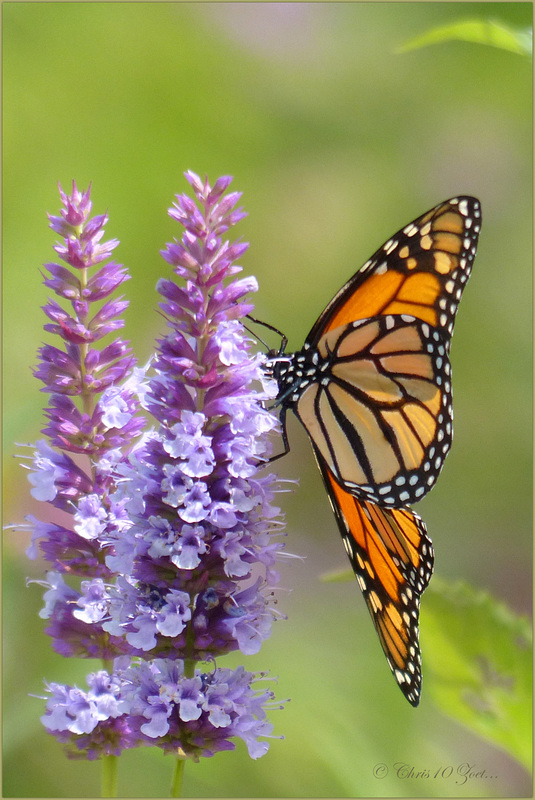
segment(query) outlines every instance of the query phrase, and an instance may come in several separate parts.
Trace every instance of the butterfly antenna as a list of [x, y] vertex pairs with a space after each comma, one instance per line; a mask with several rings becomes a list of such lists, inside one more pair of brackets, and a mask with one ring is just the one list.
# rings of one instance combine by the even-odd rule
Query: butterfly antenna
[[251, 334], [254, 338], [256, 340], [265, 347], [266, 350], [269, 351], [269, 346], [266, 341], [256, 333], [251, 330], [252, 329], [242, 322], [243, 328]]
[[[281, 342], [278, 354], [281, 355], [283, 354], [286, 348], [288, 341], [287, 337], [278, 329], [274, 326], [270, 324], [260, 320], [248, 314], [246, 317], [254, 323], [262, 326], [272, 331], [280, 336]], [[269, 350], [269, 348], [266, 342], [251, 331], [248, 327], [244, 325], [245, 328], [253, 335]]]

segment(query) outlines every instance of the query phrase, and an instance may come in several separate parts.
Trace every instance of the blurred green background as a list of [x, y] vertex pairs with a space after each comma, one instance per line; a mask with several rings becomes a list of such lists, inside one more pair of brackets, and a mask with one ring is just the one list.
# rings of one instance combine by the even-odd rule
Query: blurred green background
[[[435, 545], [437, 574], [488, 590], [518, 613], [531, 614], [531, 375], [532, 93], [530, 60], [492, 47], [454, 42], [398, 55], [398, 46], [431, 28], [465, 19], [492, 19], [522, 30], [531, 24], [532, 3], [8, 3], [3, 3], [4, 89], [4, 522], [20, 522], [26, 513], [45, 514], [32, 500], [14, 445], [39, 439], [44, 397], [30, 371], [43, 336], [41, 264], [52, 259], [55, 236], [47, 227], [46, 212], [58, 213], [57, 180], [68, 190], [73, 177], [83, 189], [92, 180], [95, 213], [110, 212], [107, 236], [122, 240], [115, 257], [130, 268], [126, 333], [144, 362], [163, 323], [156, 309], [155, 283], [168, 270], [158, 251], [181, 231], [165, 214], [176, 193], [188, 190], [182, 172], [188, 168], [211, 178], [232, 173], [249, 215], [237, 232], [252, 245], [241, 263], [259, 279], [256, 314], [288, 333], [291, 347], [299, 347], [319, 312], [344, 281], [397, 229], [445, 198], [464, 192], [479, 196], [483, 207], [483, 231], [473, 274], [462, 303], [452, 350], [456, 425], [454, 446], [436, 490], [418, 506]], [[426, 689], [426, 628], [422, 612], [424, 683], [421, 707], [411, 709], [391, 677], [356, 583], [328, 584], [319, 579], [324, 571], [346, 567], [346, 557], [304, 433], [293, 419], [288, 422], [292, 451], [278, 466], [283, 476], [300, 480], [298, 489], [279, 498], [288, 520], [288, 550], [307, 559], [285, 563], [277, 604], [289, 621], [279, 622], [259, 655], [245, 662], [249, 669], [268, 669], [279, 678], [276, 696], [292, 700], [270, 716], [279, 735], [264, 758], [252, 763], [244, 747], [186, 767], [185, 795], [231, 797], [346, 796], [529, 796], [532, 787], [527, 772], [505, 753], [440, 714]], [[40, 589], [25, 586], [25, 577], [41, 578], [45, 565], [25, 559], [26, 534], [7, 532], [4, 537], [4, 797], [86, 797], [99, 794], [99, 764], [69, 762], [39, 722], [43, 679], [85, 685], [85, 672], [99, 667], [55, 656], [42, 630]], [[172, 766], [169, 759], [147, 749], [124, 754], [118, 791], [124, 796], [166, 796]], [[455, 770], [464, 763], [495, 777], [457, 781]], [[398, 761], [414, 767], [412, 777], [399, 777], [391, 766]], [[378, 762], [390, 767], [383, 780], [373, 775]]]

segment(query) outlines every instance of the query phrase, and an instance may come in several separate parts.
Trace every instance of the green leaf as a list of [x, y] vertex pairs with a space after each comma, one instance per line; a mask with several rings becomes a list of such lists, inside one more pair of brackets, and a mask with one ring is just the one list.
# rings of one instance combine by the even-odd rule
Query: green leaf
[[[490, 595], [461, 582], [451, 583], [434, 575], [423, 597], [421, 609], [421, 619], [425, 688], [441, 711], [483, 738], [502, 748], [530, 770], [532, 752], [532, 634], [530, 624], [526, 618], [518, 616]], [[352, 571], [344, 569], [323, 574], [320, 579], [325, 582], [343, 582], [353, 579]]]
[[506, 751], [530, 770], [532, 750], [532, 636], [529, 621], [516, 615], [504, 605], [486, 593], [462, 583], [451, 584], [435, 576], [425, 594], [421, 611], [421, 624], [426, 688], [442, 712]]
[[522, 55], [532, 57], [532, 29], [514, 30], [498, 22], [482, 20], [467, 20], [435, 28], [410, 40], [398, 48], [397, 52], [402, 53], [439, 43], [457, 40], [492, 46]]

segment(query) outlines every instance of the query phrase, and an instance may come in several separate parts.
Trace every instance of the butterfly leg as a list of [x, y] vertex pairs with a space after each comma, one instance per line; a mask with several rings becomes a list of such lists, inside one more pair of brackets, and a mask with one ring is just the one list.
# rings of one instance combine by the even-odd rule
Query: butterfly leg
[[282, 457], [286, 455], [290, 452], [290, 446], [289, 441], [287, 436], [286, 425], [286, 408], [282, 407], [280, 410], [279, 417], [281, 425], [281, 436], [284, 449], [280, 453], [273, 455], [268, 459], [267, 463], [270, 464]]

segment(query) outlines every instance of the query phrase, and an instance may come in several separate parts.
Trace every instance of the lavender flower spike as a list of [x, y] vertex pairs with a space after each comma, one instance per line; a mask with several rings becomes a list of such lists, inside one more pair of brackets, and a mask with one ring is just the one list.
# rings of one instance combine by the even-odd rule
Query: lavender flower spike
[[[253, 759], [266, 753], [272, 728], [265, 711], [275, 703], [272, 691], [255, 687], [266, 675], [216, 666], [216, 659], [237, 649], [245, 655], [257, 653], [279, 614], [274, 606], [273, 588], [280, 579], [276, 566], [283, 548], [280, 510], [272, 504], [277, 487], [275, 476], [259, 474], [270, 454], [269, 434], [279, 423], [263, 404], [275, 391], [262, 370], [263, 356], [251, 353], [252, 343], [240, 320], [253, 309], [245, 295], [258, 289], [255, 279], [235, 277], [242, 269], [237, 263], [248, 246], [222, 238], [245, 214], [236, 207], [240, 194], [227, 192], [231, 178], [220, 178], [213, 187], [192, 173], [185, 174], [196, 197], [178, 196], [169, 214], [185, 228], [181, 240], [168, 245], [162, 254], [179, 279], [162, 278], [157, 285], [169, 333], [158, 341], [152, 376], [142, 402], [156, 425], [121, 450], [101, 451], [95, 462], [96, 485], [78, 482], [74, 531], [85, 543], [77, 549], [78, 562], [96, 541], [100, 544], [104, 570], [85, 573], [79, 592], [67, 587], [58, 571], [51, 574], [45, 615], [52, 618], [60, 639], [60, 620], [69, 619], [62, 651], [73, 652], [80, 641], [94, 655], [107, 641], [106, 657], [116, 656], [112, 673], [103, 671], [88, 678], [89, 691], [52, 684], [43, 723], [74, 755], [91, 758], [146, 744], [194, 761], [234, 747], [236, 738], [243, 739]], [[102, 392], [109, 405], [99, 419], [132, 425], [131, 406], [116, 403], [125, 396], [116, 382]], [[43, 448], [41, 458], [50, 457], [47, 476], [69, 474], [70, 465], [55, 462]], [[69, 335], [79, 335], [86, 321], [67, 322]], [[63, 385], [77, 381], [69, 364], [63, 367]], [[78, 262], [85, 251], [81, 245], [64, 248]], [[105, 510], [97, 501], [101, 482], [107, 486]], [[83, 438], [72, 443], [75, 452], [87, 452]], [[70, 552], [73, 548], [71, 534], [59, 533]], [[56, 566], [60, 561], [57, 548], [47, 546]], [[79, 196], [78, 215], [86, 213], [88, 204]], [[39, 526], [48, 535], [59, 536], [55, 528]], [[46, 495], [51, 477], [40, 483]]]
[[[90, 189], [81, 193], [74, 182], [70, 196], [59, 187], [63, 207], [59, 216], [49, 215], [50, 227], [63, 238], [54, 248], [63, 263], [45, 264], [44, 284], [55, 293], [60, 302], [50, 299], [43, 309], [50, 322], [43, 327], [57, 337], [57, 343], [43, 345], [39, 351], [39, 362], [33, 374], [45, 384], [42, 390], [50, 396], [45, 412], [48, 422], [43, 431], [48, 440], [38, 441], [29, 478], [33, 486], [32, 496], [71, 516], [53, 524], [27, 518], [34, 531], [28, 555], [36, 559], [39, 549], [56, 571], [85, 576], [108, 576], [102, 545], [106, 532], [117, 526], [117, 520], [110, 513], [109, 491], [113, 484], [105, 470], [96, 468], [97, 461], [111, 458], [114, 462], [122, 457], [120, 449], [130, 445], [141, 432], [144, 422], [137, 414], [140, 404], [137, 395], [141, 382], [131, 379], [125, 383], [124, 377], [131, 374], [135, 363], [127, 342], [118, 338], [101, 346], [101, 340], [124, 325], [120, 316], [128, 303], [112, 295], [128, 277], [126, 269], [113, 261], [102, 265], [119, 243], [115, 240], [102, 241], [107, 215], [91, 216]], [[64, 630], [71, 614], [62, 612], [57, 619], [53, 613], [50, 632], [55, 639], [55, 622]], [[65, 653], [65, 642], [55, 641], [55, 648]], [[79, 629], [73, 633], [79, 651]]]
[[[48, 422], [43, 431], [48, 440], [38, 441], [29, 478], [34, 499], [47, 503], [52, 521], [47, 523], [29, 515], [27, 521], [32, 531], [32, 541], [27, 553], [30, 558], [37, 558], [39, 550], [51, 567], [46, 580], [45, 606], [40, 615], [49, 621], [45, 632], [52, 637], [54, 650], [65, 656], [94, 657], [109, 660], [131, 650], [123, 636], [110, 636], [95, 617], [82, 616], [80, 609], [84, 607], [84, 588], [114, 577], [104, 562], [110, 540], [128, 523], [122, 510], [111, 504], [110, 491], [116, 489], [112, 471], [124, 457], [123, 452], [141, 432], [144, 422], [137, 413], [141, 405], [137, 396], [142, 386], [142, 374], [133, 370], [134, 361], [127, 342], [117, 338], [104, 344], [100, 341], [124, 325], [119, 316], [128, 304], [112, 295], [128, 277], [125, 267], [111, 261], [103, 265], [117, 245], [117, 240], [102, 241], [107, 215], [91, 216], [90, 190], [81, 193], [74, 182], [70, 196], [59, 187], [63, 208], [59, 216], [49, 216], [50, 227], [63, 238], [54, 248], [63, 263], [47, 263], [44, 284], [58, 296], [58, 301], [50, 300], [43, 308], [49, 320], [44, 329], [57, 337], [55, 345], [45, 344], [39, 351], [39, 363], [33, 374], [44, 383], [43, 391], [50, 396], [45, 412]], [[64, 581], [63, 574], [86, 578], [80, 591]]]

